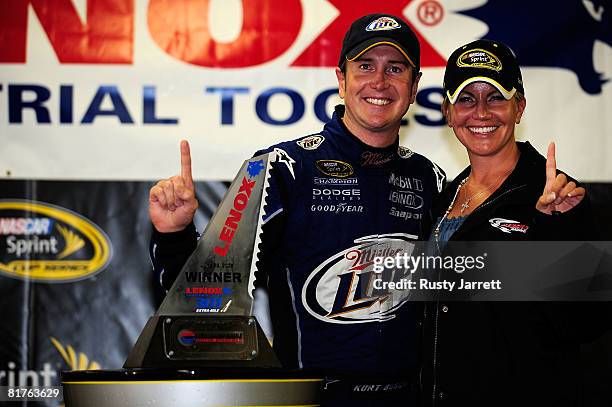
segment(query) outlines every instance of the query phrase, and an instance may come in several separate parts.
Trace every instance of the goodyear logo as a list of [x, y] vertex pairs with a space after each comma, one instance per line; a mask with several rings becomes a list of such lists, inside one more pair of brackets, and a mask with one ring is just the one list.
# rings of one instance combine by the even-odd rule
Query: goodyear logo
[[457, 61], [457, 65], [460, 67], [481, 68], [489, 69], [498, 72], [502, 70], [502, 64], [498, 57], [486, 50], [482, 49], [473, 49], [465, 52], [460, 55]]
[[112, 247], [108, 236], [96, 225], [87, 219], [67, 209], [45, 203], [32, 201], [17, 201], [0, 200], [0, 273], [13, 277], [44, 282], [66, 282], [80, 280], [91, 276], [101, 271], [107, 266], [111, 259]]

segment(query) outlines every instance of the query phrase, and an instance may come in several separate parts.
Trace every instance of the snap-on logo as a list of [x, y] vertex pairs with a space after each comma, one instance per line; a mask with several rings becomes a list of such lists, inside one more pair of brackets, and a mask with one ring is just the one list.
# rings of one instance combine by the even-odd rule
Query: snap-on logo
[[65, 208], [41, 202], [22, 200], [0, 200], [0, 273], [13, 277], [43, 282], [55, 282], [62, 283], [85, 279], [103, 270], [111, 260], [112, 250], [110, 239], [98, 226], [82, 216]]
[[515, 232], [526, 233], [529, 228], [529, 226], [522, 224], [517, 221], [500, 218], [493, 218], [489, 220], [489, 221], [492, 226], [500, 230], [505, 233], [510, 233]]

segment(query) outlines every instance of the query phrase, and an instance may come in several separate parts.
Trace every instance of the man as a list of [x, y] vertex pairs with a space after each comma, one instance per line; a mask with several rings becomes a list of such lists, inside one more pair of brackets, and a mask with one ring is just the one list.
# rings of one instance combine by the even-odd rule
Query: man
[[[429, 236], [431, 203], [442, 190], [444, 175], [439, 168], [422, 156], [400, 146], [398, 134], [402, 118], [415, 99], [420, 75], [420, 47], [416, 36], [405, 21], [392, 15], [374, 14], [357, 19], [346, 32], [336, 73], [340, 96], [346, 104], [336, 107], [332, 120], [318, 133], [273, 146], [256, 154], [274, 151], [279, 156], [273, 168], [264, 217], [262, 258], [258, 268], [265, 276], [269, 293], [275, 352], [285, 367], [311, 369], [323, 372], [331, 378], [322, 402], [330, 404], [374, 399], [387, 406], [396, 399], [409, 404], [416, 386], [418, 335], [417, 331], [418, 305], [408, 303], [405, 294], [373, 288], [373, 258], [411, 252], [413, 241]], [[160, 182], [150, 190], [150, 213], [155, 229], [152, 241], [156, 248], [153, 263], [163, 285], [168, 289], [188, 255], [195, 249], [197, 234], [191, 220], [197, 207], [191, 175], [189, 148], [185, 141], [181, 146], [183, 174]]]

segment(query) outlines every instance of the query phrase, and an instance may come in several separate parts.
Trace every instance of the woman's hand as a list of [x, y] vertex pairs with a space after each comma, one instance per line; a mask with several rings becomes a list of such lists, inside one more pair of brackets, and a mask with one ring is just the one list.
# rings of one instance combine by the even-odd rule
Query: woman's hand
[[543, 193], [536, 203], [536, 209], [543, 213], [550, 214], [554, 212], [567, 212], [579, 204], [585, 196], [586, 192], [584, 188], [578, 187], [574, 181], [568, 181], [566, 174], [557, 174], [555, 154], [555, 145], [552, 141], [548, 147], [546, 165], [546, 182]]

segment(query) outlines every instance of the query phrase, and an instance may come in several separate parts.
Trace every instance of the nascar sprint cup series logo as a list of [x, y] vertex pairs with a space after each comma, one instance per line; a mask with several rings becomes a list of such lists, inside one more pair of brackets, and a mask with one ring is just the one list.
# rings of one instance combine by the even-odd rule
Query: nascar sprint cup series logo
[[110, 261], [112, 253], [111, 243], [107, 235], [96, 225], [87, 219], [67, 209], [41, 202], [12, 200], [0, 200], [0, 273], [12, 277], [44, 282], [66, 282], [84, 279], [93, 275], [104, 269]]
[[393, 290], [386, 288], [376, 288], [375, 279], [389, 282], [412, 278], [410, 272], [404, 269], [386, 269], [379, 273], [374, 273], [374, 262], [377, 257], [385, 258], [412, 254], [417, 236], [400, 233], [367, 236], [354, 240], [355, 245], [330, 257], [314, 270], [307, 279], [302, 291], [302, 300], [307, 311], [316, 318], [325, 322], [344, 324], [378, 322], [393, 319], [397, 310], [408, 301], [410, 290]]

